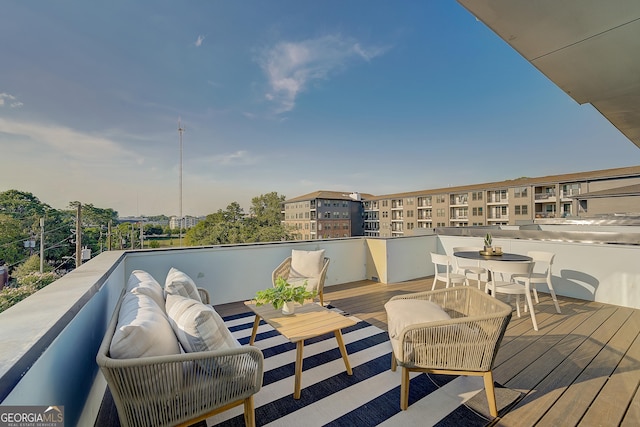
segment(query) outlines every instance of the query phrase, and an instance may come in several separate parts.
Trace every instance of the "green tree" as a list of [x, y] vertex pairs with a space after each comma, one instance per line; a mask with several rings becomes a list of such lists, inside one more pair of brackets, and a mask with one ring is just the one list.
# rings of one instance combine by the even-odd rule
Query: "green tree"
[[22, 224], [18, 220], [7, 214], [0, 213], [0, 265], [7, 263], [9, 266], [17, 263], [24, 257], [24, 250], [23, 241], [27, 236], [22, 230]]
[[[36, 255], [31, 256], [24, 262], [15, 268], [13, 272], [13, 276], [19, 283], [22, 279], [22, 278], [32, 273], [37, 272], [39, 273], [40, 267], [40, 256]], [[44, 263], [44, 271], [48, 272], [52, 270], [52, 267]]]
[[252, 204], [250, 208], [250, 215], [246, 215], [243, 210], [237, 202], [233, 202], [224, 210], [219, 210], [215, 213], [209, 215], [194, 227], [186, 232], [186, 245], [211, 245], [288, 240], [292, 238], [289, 230], [282, 225], [281, 220], [282, 203], [286, 198], [273, 192], [252, 199]]
[[284, 195], [279, 195], [275, 192], [264, 194], [253, 198], [251, 203], [250, 212], [253, 218], [255, 218], [260, 226], [269, 226], [280, 225], [282, 220], [282, 205], [286, 198]]
[[[40, 223], [41, 218], [44, 218], [45, 230], [44, 244], [45, 248], [45, 261], [54, 262], [73, 252], [69, 247], [68, 242], [70, 235], [69, 227], [72, 219], [67, 213], [52, 208], [48, 205], [43, 203], [31, 193], [13, 190], [0, 193], [0, 213], [12, 218], [20, 224], [12, 223], [13, 232], [7, 231], [7, 235], [17, 237], [23, 241], [30, 240], [39, 240], [41, 228]], [[24, 248], [24, 244], [20, 241], [21, 249], [15, 250], [15, 245], [7, 254], [2, 254], [2, 249], [8, 249], [4, 246], [0, 247], [0, 254], [10, 265], [14, 265], [26, 259], [33, 249]]]

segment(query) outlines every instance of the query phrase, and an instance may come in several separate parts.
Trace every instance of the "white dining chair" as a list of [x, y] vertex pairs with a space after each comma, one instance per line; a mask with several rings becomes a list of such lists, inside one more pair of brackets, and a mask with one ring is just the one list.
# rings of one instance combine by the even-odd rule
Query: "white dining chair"
[[[477, 282], [478, 289], [481, 289], [481, 276], [487, 273], [487, 269], [480, 265], [480, 260], [476, 261], [454, 256], [453, 258], [454, 262], [455, 272], [459, 274], [469, 275], [473, 275], [473, 276]], [[483, 248], [475, 247], [454, 247], [453, 250], [454, 254], [457, 252], [480, 252]]]
[[[547, 269], [543, 272], [531, 272], [529, 279], [530, 286], [537, 304], [539, 301], [537, 292], [536, 284], [546, 284], [555, 306], [556, 312], [560, 314], [561, 312], [555, 291], [552, 282], [552, 267], [555, 257], [554, 253], [542, 251], [530, 251], [526, 254], [534, 260], [536, 268], [542, 266], [542, 268]], [[515, 281], [524, 283], [524, 279], [515, 276]]]
[[452, 272], [453, 266], [450, 256], [436, 253], [431, 253], [431, 259], [435, 268], [435, 273], [433, 281], [432, 290], [435, 289], [437, 281], [441, 281], [445, 283], [446, 288], [458, 284], [469, 285], [468, 277], [465, 275]]
[[[494, 261], [487, 261], [487, 267], [491, 275], [491, 280], [487, 282], [485, 289], [486, 293], [490, 291], [495, 298], [499, 293], [510, 295], [516, 295], [516, 308], [517, 316], [521, 318], [520, 305], [520, 295], [525, 295], [526, 307], [530, 313], [534, 330], [538, 331], [537, 323], [534, 310], [532, 297], [528, 278], [533, 270], [534, 262]], [[520, 281], [516, 282], [513, 276], [517, 276]]]

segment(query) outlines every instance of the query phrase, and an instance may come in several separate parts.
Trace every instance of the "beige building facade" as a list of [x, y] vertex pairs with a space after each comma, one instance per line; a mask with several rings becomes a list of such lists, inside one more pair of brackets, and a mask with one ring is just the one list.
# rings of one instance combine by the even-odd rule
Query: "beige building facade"
[[620, 168], [533, 178], [519, 178], [514, 180], [376, 196], [365, 194], [320, 191], [286, 201], [283, 205], [283, 222], [295, 231], [296, 238], [300, 240], [345, 237], [361, 235], [373, 237], [397, 237], [417, 234], [422, 229], [441, 227], [454, 227], [531, 224], [539, 220], [557, 218], [585, 218], [621, 214], [640, 215], [640, 166]]

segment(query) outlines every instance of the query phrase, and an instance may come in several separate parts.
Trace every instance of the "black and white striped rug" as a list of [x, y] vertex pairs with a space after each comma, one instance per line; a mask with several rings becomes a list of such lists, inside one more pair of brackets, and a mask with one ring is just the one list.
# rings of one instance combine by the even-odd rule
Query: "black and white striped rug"
[[[263, 387], [254, 397], [256, 421], [258, 426], [373, 426], [379, 425], [388, 426], [484, 426], [491, 422], [481, 377], [451, 376], [412, 374], [410, 387], [409, 410], [400, 411], [400, 369], [393, 373], [390, 369], [391, 347], [387, 332], [358, 319], [358, 324], [342, 330], [353, 374], [347, 375], [334, 335], [329, 334], [305, 341], [302, 381], [302, 394], [299, 400], [293, 399], [295, 354], [295, 346], [262, 321], [254, 345], [262, 350], [265, 358]], [[242, 345], [248, 344], [254, 319], [253, 312], [225, 318], [225, 323]], [[241, 406], [207, 419], [207, 426], [244, 426]], [[520, 397], [520, 393], [500, 387], [496, 392], [499, 408], [509, 406]]]

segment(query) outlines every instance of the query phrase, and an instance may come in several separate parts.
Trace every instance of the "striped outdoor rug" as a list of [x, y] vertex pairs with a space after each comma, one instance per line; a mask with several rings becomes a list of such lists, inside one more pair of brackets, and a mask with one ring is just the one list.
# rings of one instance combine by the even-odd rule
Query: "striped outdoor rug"
[[[410, 389], [409, 410], [400, 411], [400, 370], [390, 371], [391, 346], [386, 332], [361, 320], [355, 326], [343, 329], [343, 335], [353, 372], [353, 376], [348, 376], [333, 333], [305, 341], [302, 381], [302, 397], [298, 400], [293, 399], [295, 354], [295, 344], [290, 343], [263, 321], [259, 328], [255, 345], [262, 350], [265, 358], [263, 387], [255, 396], [255, 412], [257, 425], [284, 426], [373, 426], [377, 425], [392, 426], [486, 426], [490, 420], [481, 377], [450, 376], [413, 374]], [[242, 345], [248, 344], [254, 319], [253, 312], [225, 318], [225, 323]], [[244, 426], [241, 406], [207, 419], [207, 426]], [[496, 390], [499, 408], [509, 406], [520, 397], [520, 393], [504, 388]]]

